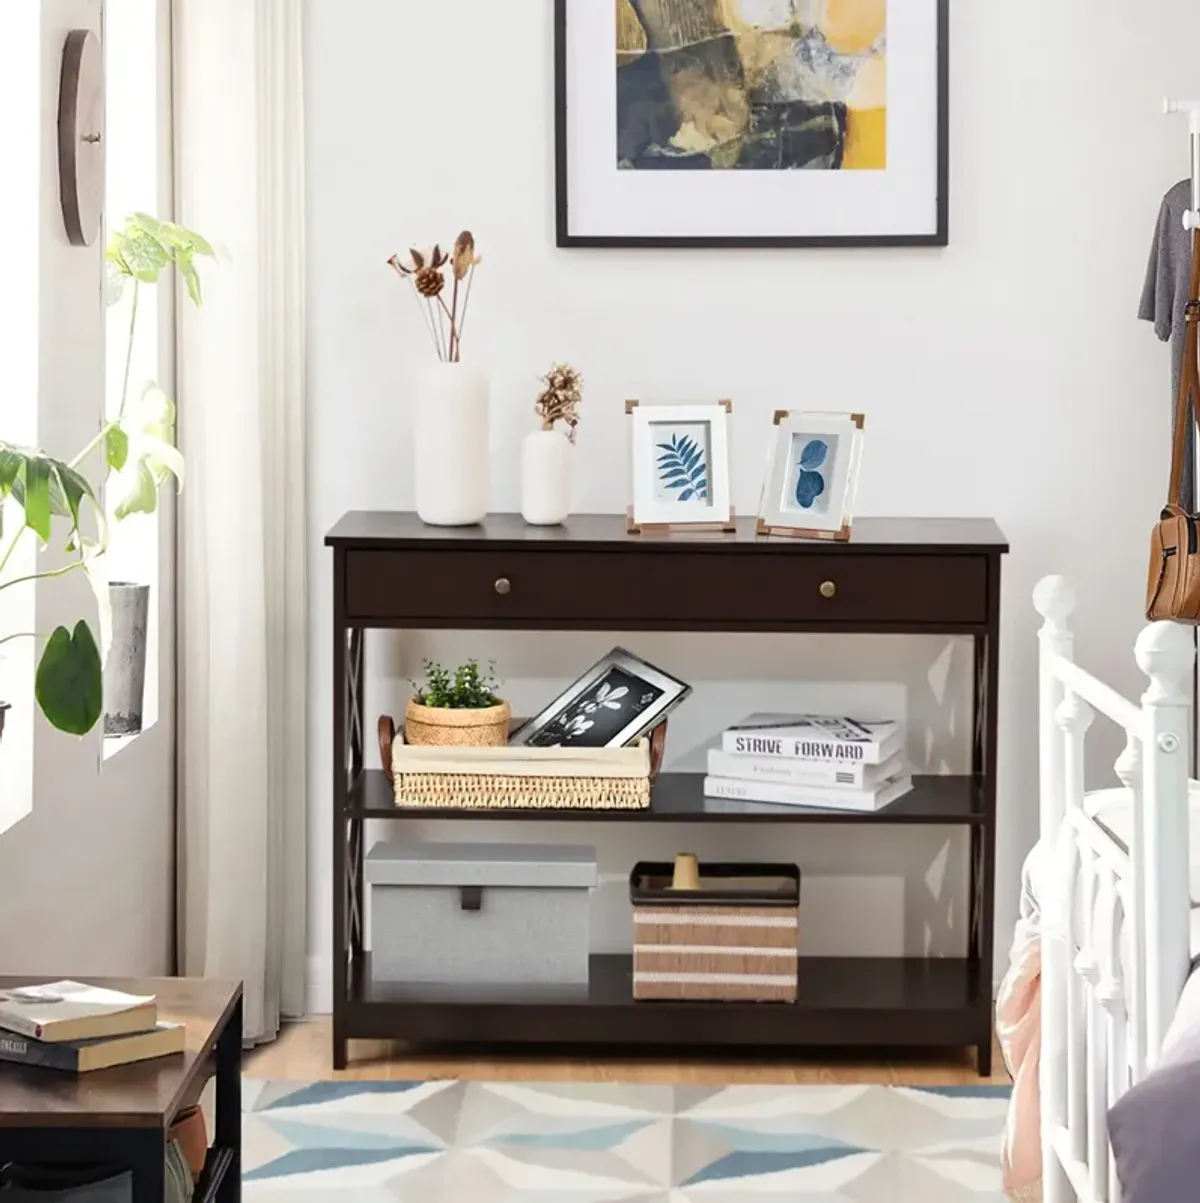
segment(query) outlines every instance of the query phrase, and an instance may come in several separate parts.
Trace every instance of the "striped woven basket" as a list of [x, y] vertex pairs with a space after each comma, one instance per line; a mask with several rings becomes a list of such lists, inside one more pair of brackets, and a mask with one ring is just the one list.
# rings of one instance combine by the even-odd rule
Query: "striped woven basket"
[[798, 932], [800, 875], [797, 867], [786, 865], [717, 864], [702, 866], [698, 890], [674, 889], [671, 864], [637, 864], [630, 878], [634, 915], [633, 993], [635, 1000], [673, 1000], [795, 1002], [798, 994]]
[[397, 742], [391, 717], [384, 716], [379, 720], [380, 757], [395, 789], [396, 806], [412, 809], [429, 810], [469, 809], [484, 810], [528, 809], [533, 810], [560, 809], [632, 810], [649, 808], [651, 788], [665, 745], [665, 723], [632, 747], [591, 749], [512, 747], [444, 747], [412, 746]]

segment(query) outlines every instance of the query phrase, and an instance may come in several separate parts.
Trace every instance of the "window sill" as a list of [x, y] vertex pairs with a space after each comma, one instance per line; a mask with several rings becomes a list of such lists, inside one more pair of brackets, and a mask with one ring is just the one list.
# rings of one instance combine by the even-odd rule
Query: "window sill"
[[141, 731], [127, 736], [107, 737], [102, 737], [102, 761], [107, 763], [135, 744], [138, 739], [153, 730], [155, 723], [151, 722], [143, 727]]

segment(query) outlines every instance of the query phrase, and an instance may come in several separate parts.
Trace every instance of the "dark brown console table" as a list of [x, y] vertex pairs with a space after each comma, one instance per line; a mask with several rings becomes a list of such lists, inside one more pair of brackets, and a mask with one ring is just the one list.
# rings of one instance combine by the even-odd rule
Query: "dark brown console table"
[[[996, 524], [986, 519], [859, 519], [847, 545], [756, 537], [750, 520], [728, 535], [661, 538], [627, 536], [623, 515], [582, 515], [557, 528], [528, 527], [515, 515], [498, 515], [473, 528], [433, 528], [407, 513], [349, 513], [326, 537], [333, 550], [334, 760], [333, 795], [333, 1056], [335, 1068], [346, 1067], [348, 1039], [389, 1038], [414, 1042], [676, 1044], [723, 1046], [976, 1046], [979, 1073], [991, 1073], [997, 708], [1001, 559], [1008, 546]], [[648, 812], [486, 812], [397, 810], [384, 773], [365, 768], [364, 631], [373, 628], [911, 633], [971, 636], [974, 645], [972, 773], [964, 776], [917, 777], [913, 792], [879, 813], [855, 815], [704, 798], [701, 775], [665, 773], [657, 782]], [[970, 832], [970, 907], [965, 958], [807, 958], [801, 961], [799, 999], [795, 1005], [633, 1003], [630, 956], [593, 956], [588, 997], [557, 998], [544, 989], [444, 993], [431, 986], [373, 982], [363, 942], [364, 828], [366, 821], [424, 819], [651, 823], [918, 824], [967, 827]]]

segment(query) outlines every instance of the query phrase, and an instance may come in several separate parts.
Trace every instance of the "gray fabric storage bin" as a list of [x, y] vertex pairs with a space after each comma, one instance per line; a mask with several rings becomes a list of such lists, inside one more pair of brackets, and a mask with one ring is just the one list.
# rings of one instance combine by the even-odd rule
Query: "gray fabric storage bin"
[[373, 979], [383, 981], [460, 985], [587, 984], [590, 931], [590, 891], [598, 881], [595, 849], [580, 846], [475, 844], [405, 844], [377, 842], [366, 857], [365, 876], [370, 889], [370, 928]]

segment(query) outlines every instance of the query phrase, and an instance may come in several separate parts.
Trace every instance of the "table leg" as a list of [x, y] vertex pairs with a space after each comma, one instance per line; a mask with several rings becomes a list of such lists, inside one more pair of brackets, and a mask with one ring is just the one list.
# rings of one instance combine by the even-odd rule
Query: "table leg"
[[165, 1167], [166, 1147], [164, 1133], [159, 1129], [151, 1129], [137, 1136], [131, 1143], [128, 1165], [132, 1184], [132, 1203], [161, 1203], [165, 1196]]
[[344, 1027], [348, 976], [348, 858], [346, 809], [348, 798], [347, 784], [352, 752], [349, 727], [350, 669], [357, 657], [351, 657], [344, 599], [346, 562], [344, 549], [338, 548], [334, 552], [333, 661], [333, 707], [332, 856], [333, 925], [331, 945], [332, 971], [332, 1061], [334, 1070], [345, 1070], [347, 1062], [347, 1041]]
[[228, 1023], [218, 1039], [216, 1050], [216, 1107], [214, 1144], [230, 1149], [233, 1156], [217, 1194], [217, 1203], [240, 1203], [241, 1193], [242, 1161], [241, 1156], [242, 1142], [241, 1062], [243, 1039], [243, 1001], [239, 998]]

